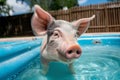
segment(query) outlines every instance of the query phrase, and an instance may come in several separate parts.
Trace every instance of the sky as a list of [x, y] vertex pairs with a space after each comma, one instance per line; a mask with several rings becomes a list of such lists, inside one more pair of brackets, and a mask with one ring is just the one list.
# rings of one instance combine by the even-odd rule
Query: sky
[[[31, 10], [30, 9], [29, 5], [25, 2], [22, 4], [21, 4], [20, 0], [16, 3], [16, 0], [7, 0], [7, 4], [8, 4], [13, 7], [13, 11], [15, 12], [10, 11], [10, 14], [13, 15], [17, 15], [27, 13]], [[107, 2], [107, 0], [78, 0], [79, 7], [80, 6], [93, 4], [97, 4]]]
[[10, 11], [11, 16], [12, 15], [15, 15], [25, 13], [30, 11], [30, 8], [27, 3], [24, 2], [23, 5], [19, 0], [16, 4], [16, 0], [7, 0], [7, 4], [8, 4], [13, 7], [13, 11], [15, 12]]
[[79, 7], [80, 6], [85, 5], [98, 4], [107, 2], [107, 0], [78, 0]]

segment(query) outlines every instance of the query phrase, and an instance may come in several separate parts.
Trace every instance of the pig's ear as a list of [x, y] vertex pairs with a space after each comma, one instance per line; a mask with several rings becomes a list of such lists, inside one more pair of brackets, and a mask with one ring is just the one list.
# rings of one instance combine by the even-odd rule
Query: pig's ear
[[40, 7], [41, 6], [35, 5], [35, 9], [34, 14], [31, 21], [31, 24], [33, 32], [35, 35], [42, 35], [46, 34], [47, 30], [47, 26], [51, 23], [52, 23], [53, 19], [54, 20], [52, 16], [47, 12]]
[[77, 33], [79, 36], [87, 30], [89, 26], [91, 19], [92, 21], [95, 17], [95, 15], [93, 15], [93, 16], [88, 18], [84, 18], [77, 20], [71, 23], [74, 25], [75, 29], [79, 30], [78, 31], [78, 33]]

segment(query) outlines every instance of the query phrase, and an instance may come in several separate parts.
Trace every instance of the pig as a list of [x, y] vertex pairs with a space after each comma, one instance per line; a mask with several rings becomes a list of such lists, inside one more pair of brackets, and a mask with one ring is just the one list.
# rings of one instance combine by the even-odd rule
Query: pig
[[62, 62], [63, 63], [68, 64], [68, 67], [72, 73], [76, 73], [75, 72], [73, 68], [73, 63], [75, 59], [79, 58], [82, 52], [82, 51], [77, 41], [77, 37], [78, 38], [88, 29], [91, 19], [92, 21], [95, 17], [95, 15], [91, 16], [93, 17], [79, 19], [75, 21], [71, 22], [70, 22], [63, 20], [55, 20], [47, 11], [43, 10], [40, 6], [36, 5], [35, 4], [35, 8], [33, 16], [31, 22], [32, 29], [34, 34], [37, 36], [44, 36], [42, 35], [46, 36], [44, 37], [40, 51], [40, 56], [42, 67], [42, 74], [47, 74], [49, 66], [49, 62], [54, 61]]

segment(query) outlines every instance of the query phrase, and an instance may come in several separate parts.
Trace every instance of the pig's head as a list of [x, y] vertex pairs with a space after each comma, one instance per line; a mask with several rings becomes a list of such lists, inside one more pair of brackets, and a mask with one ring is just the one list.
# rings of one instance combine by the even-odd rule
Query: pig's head
[[90, 22], [95, 16], [94, 14], [93, 16], [88, 18], [84, 18], [77, 20], [73, 22], [70, 22], [62, 20], [56, 20], [47, 12], [40, 7], [36, 5], [35, 8], [34, 17], [33, 15], [32, 22], [32, 27], [34, 34], [40, 36], [38, 35], [42, 35], [47, 34], [47, 38], [45, 42], [44, 40], [44, 43], [43, 43], [41, 51], [44, 52], [45, 49], [48, 53], [51, 53], [47, 55], [49, 57], [51, 55], [53, 59], [54, 56], [54, 59], [59, 60], [57, 59], [65, 61], [72, 60], [76, 58], [80, 57], [81, 53], [82, 52], [80, 47], [78, 43], [77, 42], [77, 38], [87, 30]]

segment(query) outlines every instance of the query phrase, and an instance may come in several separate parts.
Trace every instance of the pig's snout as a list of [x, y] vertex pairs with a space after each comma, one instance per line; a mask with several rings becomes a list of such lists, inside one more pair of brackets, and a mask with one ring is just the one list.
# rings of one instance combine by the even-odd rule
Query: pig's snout
[[78, 45], [72, 45], [68, 47], [65, 54], [66, 54], [66, 58], [71, 59], [80, 57], [82, 51], [81, 50], [80, 46]]

